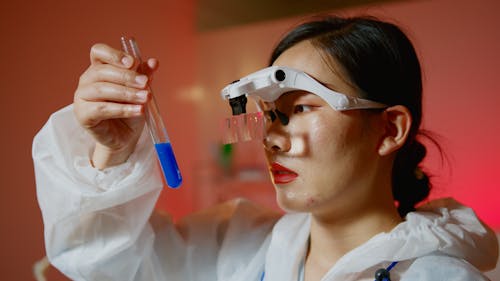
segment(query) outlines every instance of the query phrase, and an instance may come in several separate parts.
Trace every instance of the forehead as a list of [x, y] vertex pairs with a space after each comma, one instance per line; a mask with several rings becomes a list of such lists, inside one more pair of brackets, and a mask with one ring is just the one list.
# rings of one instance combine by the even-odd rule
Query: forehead
[[298, 43], [285, 51], [276, 59], [273, 65], [289, 67], [300, 70], [308, 74], [329, 88], [342, 93], [350, 95], [355, 95], [355, 91], [348, 81], [341, 65], [337, 61], [323, 53], [308, 40]]

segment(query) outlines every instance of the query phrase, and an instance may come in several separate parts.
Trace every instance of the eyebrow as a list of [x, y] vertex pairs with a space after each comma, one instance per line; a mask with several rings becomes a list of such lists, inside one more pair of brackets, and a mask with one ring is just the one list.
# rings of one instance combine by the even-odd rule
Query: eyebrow
[[[320, 80], [308, 73], [305, 73], [317, 82], [323, 86], [335, 92], [342, 93], [340, 94], [349, 95], [345, 93], [343, 93], [345, 92], [340, 90], [333, 84], [324, 82]], [[356, 87], [350, 84], [352, 83], [348, 82], [346, 82], [341, 76], [341, 80], [345, 82], [349, 87], [353, 87], [355, 90], [356, 91], [361, 91]]]
[[319, 83], [328, 88], [331, 90], [336, 91], [334, 92], [339, 92], [339, 91], [333, 84], [325, 83], [321, 82], [317, 80]]
[[300, 102], [298, 103], [305, 102], [309, 102], [313, 100], [311, 99], [316, 99], [323, 100], [323, 99], [314, 93], [306, 91], [300, 90], [301, 91], [291, 92], [288, 93], [295, 93], [299, 95], [295, 97], [293, 103]]
[[308, 75], [317, 82], [323, 86], [327, 88], [336, 92], [340, 92], [335, 86], [335, 85], [328, 83], [322, 81], [318, 79], [310, 74], [306, 74]]

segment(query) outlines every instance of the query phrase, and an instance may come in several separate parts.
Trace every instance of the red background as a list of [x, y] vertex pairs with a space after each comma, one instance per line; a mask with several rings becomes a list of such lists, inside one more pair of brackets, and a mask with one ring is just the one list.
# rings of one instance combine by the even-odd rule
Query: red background
[[[104, 42], [118, 47], [118, 37], [124, 33], [136, 36], [144, 53], [159, 57], [162, 66], [155, 79], [154, 88], [185, 179], [182, 190], [164, 192], [157, 207], [172, 213], [177, 218], [207, 205], [234, 195], [244, 195], [272, 206], [274, 201], [266, 173], [262, 173], [262, 157], [248, 157], [258, 155], [256, 145], [242, 145], [233, 153], [234, 169], [231, 177], [220, 177], [222, 168], [216, 161], [219, 156], [216, 139], [217, 122], [227, 111], [227, 106], [219, 99], [218, 90], [228, 82], [264, 66], [269, 52], [280, 36], [300, 19], [296, 18], [271, 21], [200, 33], [195, 30], [195, 1], [60, 1], [3, 1], [0, 5], [0, 55], [3, 66], [0, 74], [1, 136], [0, 203], [0, 272], [4, 280], [33, 280], [30, 266], [44, 255], [42, 222], [36, 199], [31, 152], [31, 140], [52, 112], [70, 103], [80, 74], [88, 66], [88, 50], [95, 42]], [[361, 7], [340, 12], [345, 13], [370, 13], [397, 22], [408, 31], [421, 57], [425, 77], [424, 127], [441, 135], [439, 139], [450, 160], [443, 165], [435, 153], [426, 160], [427, 171], [434, 175], [435, 188], [432, 197], [452, 196], [475, 209], [480, 217], [496, 229], [500, 229], [499, 188], [500, 128], [499, 124], [500, 86], [498, 82], [500, 65], [500, 21], [497, 14], [500, 9], [500, 2], [493, 0], [470, 1], [462, 0], [395, 2], [375, 7]], [[53, 269], [50, 280], [64, 280]]]

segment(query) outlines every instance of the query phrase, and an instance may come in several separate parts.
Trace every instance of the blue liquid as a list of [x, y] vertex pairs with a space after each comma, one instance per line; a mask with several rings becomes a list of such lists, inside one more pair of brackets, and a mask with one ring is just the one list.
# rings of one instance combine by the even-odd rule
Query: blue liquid
[[164, 175], [166, 179], [167, 183], [169, 187], [174, 188], [178, 187], [182, 182], [182, 177], [175, 158], [172, 147], [170, 143], [156, 143], [155, 146], [157, 153], [162, 169]]

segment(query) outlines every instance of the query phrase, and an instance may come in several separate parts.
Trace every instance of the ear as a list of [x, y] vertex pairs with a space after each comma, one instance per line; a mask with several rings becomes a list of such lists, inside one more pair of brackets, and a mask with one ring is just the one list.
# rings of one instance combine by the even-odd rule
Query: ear
[[378, 150], [379, 155], [386, 156], [397, 150], [403, 146], [409, 134], [412, 122], [411, 114], [409, 110], [404, 106], [400, 105], [396, 105], [388, 108], [383, 112], [383, 121], [385, 124], [385, 132], [384, 134]]

